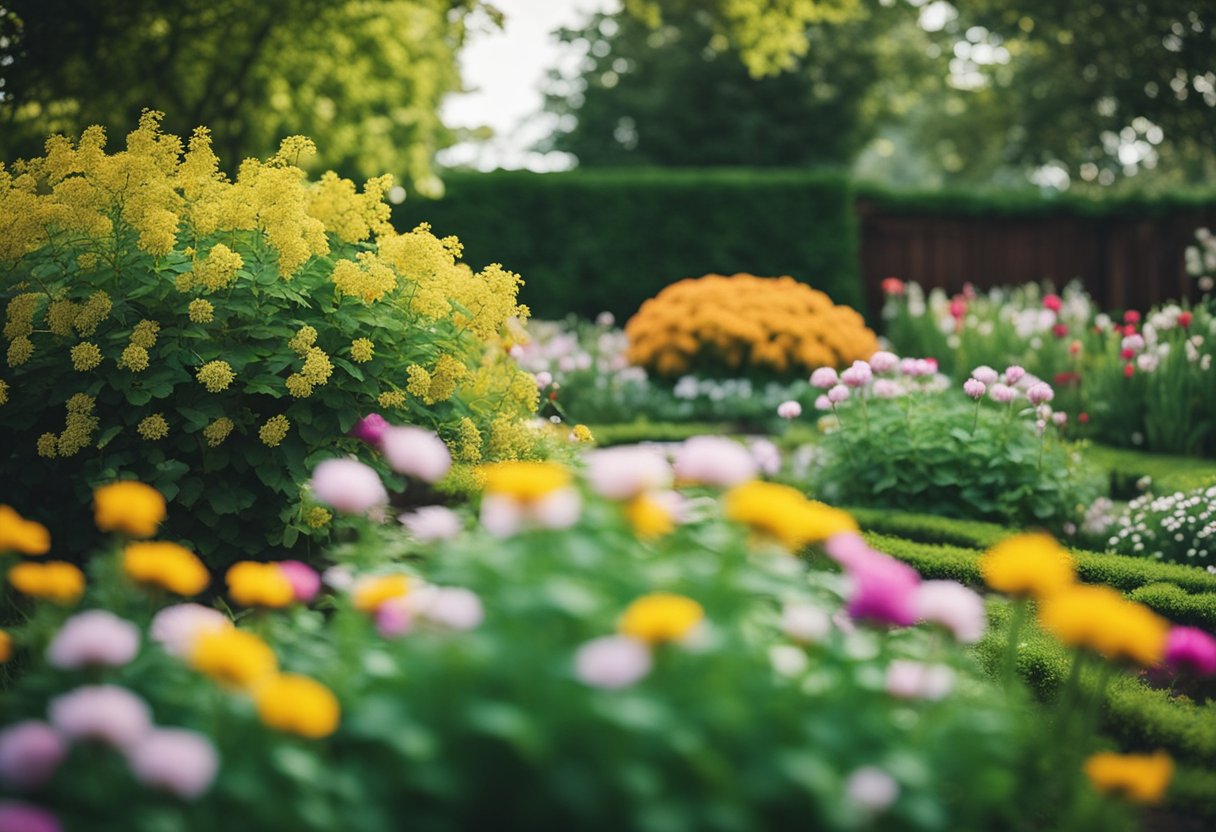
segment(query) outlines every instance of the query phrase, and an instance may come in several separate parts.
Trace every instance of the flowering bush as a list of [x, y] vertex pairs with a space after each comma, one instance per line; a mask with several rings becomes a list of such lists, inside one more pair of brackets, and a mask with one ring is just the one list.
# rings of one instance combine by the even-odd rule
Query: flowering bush
[[1207, 567], [1216, 562], [1216, 485], [1204, 489], [1163, 495], [1145, 494], [1131, 501], [1124, 512], [1115, 519], [1108, 544], [1114, 551]]
[[877, 339], [858, 313], [849, 307], [833, 305], [827, 295], [789, 277], [765, 278], [740, 273], [732, 277], [714, 275], [678, 281], [662, 290], [655, 298], [648, 300], [626, 325], [629, 361], [670, 378], [690, 372], [722, 376], [751, 372], [774, 377], [798, 376], [820, 367], [838, 367], [871, 354], [877, 349]]
[[0, 371], [0, 425], [5, 431], [0, 478], [24, 486], [9, 498], [33, 514], [86, 504], [89, 485], [122, 477], [139, 477], [177, 504], [170, 531], [208, 553], [263, 553], [267, 545], [291, 548], [300, 536], [322, 532], [328, 516], [302, 497], [298, 485], [321, 454], [361, 447], [345, 435], [368, 410], [436, 429], [462, 463], [527, 454], [534, 440], [520, 420], [536, 407], [537, 392], [532, 380], [507, 359], [497, 341], [508, 317], [527, 314], [515, 301], [520, 278], [494, 264], [479, 273], [460, 263], [456, 238], [436, 239], [425, 225], [400, 235], [387, 223], [389, 176], [368, 180], [362, 190], [330, 173], [311, 183], [296, 163], [314, 148], [302, 137], [287, 138], [271, 160], [244, 160], [234, 180], [222, 174], [207, 131], [200, 127], [186, 144], [158, 130], [158, 114], [146, 112], [122, 151], [107, 154], [102, 130], [89, 128], [76, 144], [59, 135], [48, 140], [45, 156], [0, 169], [0, 299], [5, 299], [6, 360]]
[[[0, 811], [61, 818], [66, 828], [115, 824], [211, 829], [384, 829], [407, 817], [424, 828], [520, 827], [618, 829], [654, 823], [689, 828], [763, 828], [809, 823], [819, 828], [982, 829], [1019, 817], [1068, 816], [1074, 829], [1120, 828], [1119, 809], [1080, 787], [1081, 757], [1049, 778], [1035, 777], [1032, 761], [1044, 754], [1084, 752], [1090, 739], [1058, 747], [1016, 697], [1005, 697], [960, 646], [980, 640], [987, 624], [980, 596], [953, 582], [930, 581], [865, 545], [850, 517], [784, 486], [756, 481], [749, 456], [723, 438], [702, 437], [677, 448], [674, 463], [645, 449], [616, 449], [589, 455], [585, 479], [551, 462], [509, 462], [487, 467], [478, 529], [462, 515], [411, 516], [403, 529], [367, 523], [359, 540], [334, 550], [323, 596], [315, 573], [291, 563], [236, 564], [222, 588], [238, 617], [167, 595], [128, 566], [129, 539], [94, 560], [96, 575], [83, 595], [68, 600], [12, 579], [30, 618], [6, 636], [23, 670], [1, 693], [0, 786], [21, 801], [0, 801]], [[986, 570], [995, 586], [1014, 594], [1070, 588], [1066, 555], [1051, 586], [1026, 577], [1054, 554], [1047, 545], [1016, 542]], [[0, 522], [0, 550], [16, 550], [37, 565], [42, 535], [15, 512]], [[1131, 637], [1113, 612], [1099, 649], [1122, 651]], [[1104, 790], [1118, 789], [1118, 759], [1090, 778]], [[316, 472], [361, 487], [369, 468]], [[122, 523], [146, 519], [133, 500], [108, 516]], [[1157, 801], [1170, 781], [1167, 773], [1141, 799]], [[1064, 606], [1058, 628], [1077, 644]], [[1155, 641], [1135, 654], [1157, 656]]]
[[1051, 410], [1052, 389], [1015, 365], [1000, 373], [989, 367], [978, 367], [962, 386], [967, 399], [954, 391], [934, 393], [942, 387], [929, 362], [879, 352], [868, 362], [858, 362], [838, 378], [830, 371], [819, 372], [811, 381], [826, 389], [817, 406], [834, 414], [820, 464], [811, 474], [813, 484], [827, 499], [852, 505], [873, 505], [976, 519], [992, 519], [1013, 526], [1042, 525], [1061, 530], [1081, 522], [1084, 507], [1096, 497], [1102, 485], [1084, 466], [1079, 454], [1058, 437], [1059, 415]]

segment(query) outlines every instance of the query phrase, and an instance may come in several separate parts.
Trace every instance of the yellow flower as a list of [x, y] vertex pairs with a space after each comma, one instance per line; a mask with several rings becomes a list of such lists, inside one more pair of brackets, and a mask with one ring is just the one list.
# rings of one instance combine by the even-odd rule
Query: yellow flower
[[321, 528], [328, 524], [332, 519], [332, 514], [327, 510], [319, 506], [314, 506], [307, 511], [304, 518], [306, 523], [310, 528], [317, 529]]
[[15, 565], [9, 572], [9, 580], [13, 587], [24, 594], [53, 601], [61, 605], [70, 605], [76, 603], [83, 594], [85, 587], [85, 578], [83, 572], [77, 567], [69, 563], [60, 561], [50, 561], [39, 563], [26, 561]]
[[1112, 660], [1129, 659], [1147, 667], [1157, 666], [1163, 658], [1169, 630], [1169, 623], [1141, 604], [1127, 600], [1118, 591], [1106, 586], [1073, 585], [1042, 600], [1038, 608], [1039, 621], [1042, 627], [1070, 646], [1093, 650]]
[[222, 243], [218, 243], [213, 246], [205, 259], [197, 263], [194, 269], [195, 280], [203, 285], [208, 292], [218, 291], [231, 283], [235, 278], [238, 271], [243, 265], [242, 257]]
[[652, 497], [646, 494], [641, 494], [629, 502], [625, 508], [625, 513], [639, 538], [648, 539], [653, 539], [661, 537], [671, 532], [675, 525], [674, 519], [666, 507]]
[[536, 501], [570, 484], [572, 478], [570, 472], [559, 464], [549, 462], [509, 461], [490, 464], [481, 467], [487, 493], [504, 495], [525, 503]]
[[375, 576], [362, 579], [355, 586], [353, 592], [353, 600], [355, 608], [361, 612], [374, 612], [380, 605], [386, 601], [406, 596], [409, 591], [409, 579], [404, 575], [396, 574], [394, 575]]
[[1071, 586], [1075, 580], [1075, 567], [1072, 557], [1049, 534], [1038, 532], [1017, 535], [1000, 542], [979, 559], [980, 572], [988, 586], [997, 591], [1012, 595], [1030, 596], [1042, 599]]
[[169, 426], [162, 413], [157, 413], [144, 418], [137, 426], [137, 431], [142, 438], [149, 441], [155, 441], [167, 437], [169, 433]]
[[3, 380], [0, 380], [0, 405], [5, 405], [8, 401], [8, 395], [9, 387], [8, 383]]
[[406, 397], [399, 391], [387, 391], [379, 394], [377, 401], [380, 407], [386, 409], [398, 408], [403, 407], [406, 403]]
[[226, 575], [229, 596], [237, 603], [243, 606], [259, 606], [273, 608], [285, 607], [292, 602], [294, 595], [291, 582], [277, 564], [243, 561], [235, 564], [229, 569]]
[[264, 641], [255, 634], [235, 628], [225, 628], [202, 633], [195, 641], [190, 654], [189, 663], [194, 669], [227, 686], [246, 689], [277, 671], [277, 660], [273, 651]]
[[123, 570], [130, 578], [140, 583], [161, 587], [178, 595], [193, 596], [203, 591], [209, 585], [209, 574], [201, 560], [191, 552], [178, 544], [167, 542], [139, 542], [126, 545], [123, 554]]
[[220, 417], [206, 426], [202, 431], [203, 435], [206, 440], [209, 447], [215, 447], [221, 444], [228, 436], [234, 428], [234, 424], [232, 420], [227, 417]]
[[235, 375], [231, 367], [226, 361], [214, 360], [205, 364], [197, 371], [196, 378], [209, 392], [216, 393], [225, 390], [235, 380]]
[[267, 420], [259, 430], [259, 438], [267, 447], [277, 447], [287, 435], [290, 429], [290, 422], [285, 415], [279, 414]]
[[33, 356], [34, 348], [32, 341], [27, 336], [20, 336], [11, 340], [7, 353], [7, 360], [10, 367], [16, 367], [24, 364]]
[[139, 322], [133, 329], [130, 339], [130, 343], [134, 345], [145, 349], [149, 349], [155, 345], [160, 327], [158, 323], [150, 320], [144, 319]]
[[94, 509], [96, 526], [103, 531], [116, 531], [131, 537], [141, 538], [153, 535], [165, 516], [166, 506], [164, 498], [155, 488], [135, 481], [124, 481], [100, 487], [94, 491]]
[[374, 342], [364, 337], [353, 340], [350, 349], [352, 360], [358, 363], [365, 363], [371, 360], [374, 356]]
[[102, 360], [102, 355], [97, 345], [90, 342], [83, 342], [71, 347], [70, 356], [74, 370], [82, 372], [89, 371], [99, 366]]
[[194, 323], [205, 324], [212, 322], [214, 315], [214, 306], [210, 301], [203, 299], [195, 299], [190, 302], [187, 309], [189, 320]]
[[259, 718], [266, 726], [312, 739], [319, 739], [330, 735], [337, 729], [340, 719], [340, 705], [335, 695], [325, 686], [308, 677], [292, 674], [281, 674], [265, 678], [254, 690], [254, 700]]
[[627, 607], [618, 624], [618, 632], [651, 644], [682, 640], [704, 620], [704, 611], [700, 604], [684, 596], [667, 593], [655, 593], [639, 597]]
[[286, 380], [285, 385], [290, 395], [295, 398], [307, 398], [313, 392], [313, 384], [309, 380], [299, 373], [292, 373]]
[[41, 435], [37, 441], [36, 447], [38, 455], [46, 458], [55, 458], [58, 454], [58, 436], [50, 431]]
[[327, 354], [318, 347], [310, 347], [305, 354], [304, 364], [300, 371], [301, 375], [314, 385], [324, 385], [332, 373], [333, 366]]
[[1127, 755], [1105, 752], [1092, 755], [1084, 762], [1084, 771], [1094, 788], [1103, 793], [1120, 793], [1135, 803], [1152, 804], [1159, 803], [1165, 795], [1173, 775], [1174, 765], [1170, 756], [1163, 752], [1147, 755]]
[[13, 643], [11, 635], [6, 630], [0, 630], [0, 664], [8, 662], [11, 658], [13, 654]]
[[140, 372], [147, 369], [149, 365], [149, 355], [147, 349], [141, 346], [134, 344], [129, 344], [123, 351], [118, 362], [118, 366], [129, 370], [132, 372]]
[[848, 513], [808, 499], [798, 490], [788, 486], [760, 481], [750, 481], [734, 488], [724, 496], [725, 516], [729, 519], [746, 524], [756, 531], [774, 538], [790, 551], [795, 551], [811, 543], [823, 541], [839, 533], [858, 531], [858, 525]]
[[571, 431], [571, 439], [576, 442], [581, 443], [590, 443], [594, 442], [594, 438], [589, 428], [583, 424], [576, 424]]
[[48, 530], [42, 524], [22, 518], [11, 506], [0, 504], [0, 552], [12, 551], [31, 556], [45, 555], [49, 550], [51, 540]]
[[295, 352], [300, 355], [304, 355], [315, 343], [318, 336], [317, 330], [310, 325], [303, 325], [288, 342], [288, 346]]

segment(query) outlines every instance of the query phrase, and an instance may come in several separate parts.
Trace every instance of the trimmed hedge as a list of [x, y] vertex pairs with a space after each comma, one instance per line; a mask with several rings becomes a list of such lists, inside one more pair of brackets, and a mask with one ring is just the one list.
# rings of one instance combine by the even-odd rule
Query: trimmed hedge
[[1216, 631], [1216, 593], [1191, 594], [1171, 583], [1162, 582], [1146, 585], [1127, 594], [1129, 598], [1142, 603], [1158, 611], [1173, 621], [1198, 627], [1211, 631]]
[[542, 174], [512, 171], [446, 174], [446, 194], [441, 200], [410, 199], [394, 209], [393, 223], [404, 230], [426, 220], [440, 237], [457, 233], [464, 245], [464, 260], [478, 268], [492, 259], [521, 274], [526, 284], [519, 297], [541, 318], [560, 318], [572, 312], [588, 318], [609, 310], [622, 322], [662, 288], [680, 279], [714, 273], [748, 272], [762, 276], [790, 275], [826, 292], [834, 300], [864, 312], [853, 189], [847, 175], [826, 172], [737, 170], [635, 170], [631, 169]]
[[635, 422], [599, 425], [588, 425], [596, 444], [600, 447], [645, 442], [680, 442], [694, 436], [703, 435], [718, 435], [731, 432], [729, 426], [713, 423], [685, 423], [651, 422], [639, 420]]
[[1216, 483], [1216, 461], [1168, 455], [1151, 454], [1133, 450], [1094, 445], [1085, 449], [1085, 459], [1095, 466], [1108, 472], [1113, 494], [1129, 497], [1139, 493], [1135, 483], [1146, 475], [1152, 482], [1150, 489], [1154, 494], [1165, 494], [1202, 488]]
[[886, 214], [1002, 217], [1071, 216], [1093, 218], [1120, 216], [1154, 217], [1189, 210], [1208, 208], [1216, 204], [1216, 190], [1210, 188], [1182, 190], [1159, 194], [1127, 194], [1119, 196], [1099, 196], [1069, 193], [1046, 197], [1041, 190], [1027, 188], [1014, 190], [940, 189], [931, 191], [891, 188], [872, 183], [858, 183], [856, 191], [859, 201], [869, 202]]

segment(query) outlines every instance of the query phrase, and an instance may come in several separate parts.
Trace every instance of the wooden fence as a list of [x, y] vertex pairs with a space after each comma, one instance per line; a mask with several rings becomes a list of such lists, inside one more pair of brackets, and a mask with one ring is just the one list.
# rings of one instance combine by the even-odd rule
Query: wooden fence
[[1163, 301], [1198, 297], [1195, 281], [1184, 270], [1184, 251], [1194, 240], [1194, 231], [1202, 225], [1216, 230], [1216, 206], [1183, 209], [1156, 216], [985, 216], [909, 214], [885, 209], [873, 201], [858, 200], [861, 271], [870, 310], [877, 311], [882, 305], [881, 282], [888, 275], [953, 292], [969, 281], [979, 289], [1047, 280], [1059, 287], [1078, 278], [1103, 310], [1145, 309]]

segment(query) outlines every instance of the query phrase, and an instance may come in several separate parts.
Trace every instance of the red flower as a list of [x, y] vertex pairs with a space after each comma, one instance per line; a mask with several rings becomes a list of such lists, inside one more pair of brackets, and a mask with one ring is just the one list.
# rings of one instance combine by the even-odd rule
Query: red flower
[[1069, 346], [1069, 351], [1071, 355], [1076, 355], [1080, 354], [1083, 348], [1082, 342], [1079, 340], [1073, 340]]
[[1077, 384], [1081, 381], [1081, 373], [1074, 371], [1066, 371], [1054, 375], [1054, 385], [1061, 386]]
[[902, 296], [905, 292], [906, 287], [904, 282], [896, 277], [887, 277], [881, 283], [881, 288], [884, 294], [894, 296]]
[[1043, 298], [1043, 306], [1047, 309], [1058, 313], [1062, 307], [1062, 301], [1059, 295], [1053, 294], [1049, 294]]
[[1122, 359], [1127, 360], [1132, 359], [1135, 355], [1135, 351], [1130, 348], [1126, 348], [1121, 351], [1120, 355]]
[[548, 397], [550, 401], [554, 401], [558, 398], [558, 393], [555, 389], [549, 392]]
[[1123, 319], [1125, 324], [1136, 324], [1140, 322], [1141, 316], [1139, 312], [1135, 310], [1127, 310], [1124, 314]]
[[1082, 411], [1078, 415], [1078, 422], [1082, 424], [1087, 424], [1089, 421], [1089, 416], [1087, 412]]
[[966, 309], [965, 301], [960, 297], [955, 297], [951, 302], [949, 308], [950, 314], [957, 320], [962, 318], [965, 313]]
[[1135, 371], [1134, 364], [1129, 363], [1124, 366], [1123, 374], [1127, 378], [1131, 378]]
[[1126, 336], [1136, 334], [1137, 330], [1135, 323], [1130, 323], [1122, 328], [1123, 335]]
[[1063, 338], [1067, 336], [1069, 331], [1067, 325], [1061, 323], [1057, 323], [1052, 328], [1053, 335], [1058, 338]]
[[1179, 325], [1184, 328], [1189, 327], [1193, 319], [1193, 314], [1189, 311], [1184, 311], [1179, 313], [1177, 320]]

